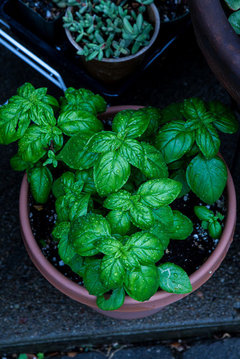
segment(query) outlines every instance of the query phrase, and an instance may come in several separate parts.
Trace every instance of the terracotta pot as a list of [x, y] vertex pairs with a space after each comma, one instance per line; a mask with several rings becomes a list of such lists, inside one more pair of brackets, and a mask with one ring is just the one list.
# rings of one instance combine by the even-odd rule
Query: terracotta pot
[[[119, 309], [114, 311], [103, 311], [98, 308], [96, 304], [96, 297], [89, 294], [85, 288], [73, 282], [58, 271], [44, 256], [32, 233], [28, 215], [28, 192], [29, 188], [26, 174], [22, 182], [20, 193], [20, 217], [21, 231], [25, 246], [32, 261], [44, 277], [54, 286], [62, 292], [73, 299], [90, 307], [101, 313], [114, 318], [121, 319], [135, 319], [151, 315], [159, 311], [164, 307], [181, 299], [189, 294], [180, 295], [168, 293], [160, 290], [147, 301], [143, 302], [138, 302], [128, 296], [126, 296], [123, 306]], [[236, 220], [236, 196], [233, 181], [230, 172], [228, 171], [227, 191], [228, 199], [228, 211], [225, 226], [220, 240], [215, 250], [204, 264], [195, 272], [190, 277], [191, 282], [194, 291], [206, 282], [213, 274], [219, 266], [225, 257], [233, 238]], [[142, 106], [115, 106], [108, 109], [100, 118], [108, 117], [124, 109], [137, 109]]]
[[[95, 78], [105, 83], [113, 83], [119, 81], [127, 76], [135, 70], [141, 63], [144, 59], [147, 53], [154, 43], [158, 35], [160, 27], [160, 17], [156, 7], [153, 3], [152, 5], [148, 6], [148, 14], [150, 22], [154, 24], [154, 32], [149, 44], [136, 53], [136, 54], [116, 59], [112, 58], [103, 58], [101, 61], [97, 60], [86, 61], [84, 56], [80, 56], [82, 63], [89, 73]], [[73, 46], [78, 50], [82, 49], [78, 44], [73, 38], [71, 32], [67, 29], [65, 29], [67, 37]], [[66, 10], [72, 10], [72, 6]]]
[[240, 104], [240, 39], [229, 23], [226, 15], [225, 14], [220, 0], [189, 0], [190, 11], [194, 28], [198, 43], [207, 61], [209, 66], [219, 81], [236, 101]]

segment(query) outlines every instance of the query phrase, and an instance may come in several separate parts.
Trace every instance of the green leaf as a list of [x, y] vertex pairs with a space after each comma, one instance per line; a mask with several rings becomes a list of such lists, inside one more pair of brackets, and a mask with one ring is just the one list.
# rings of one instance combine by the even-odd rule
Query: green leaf
[[76, 253], [68, 263], [68, 265], [71, 269], [72, 271], [76, 273], [81, 277], [83, 277], [85, 270], [84, 257], [81, 256], [77, 254]]
[[65, 135], [72, 136], [76, 134], [85, 134], [90, 135], [102, 130], [103, 128], [102, 122], [98, 120], [96, 116], [95, 116], [90, 112], [78, 110], [80, 111], [76, 111], [68, 110], [70, 111], [63, 112], [59, 117], [57, 123], [59, 127]]
[[150, 299], [151, 296], [155, 294], [159, 286], [158, 281], [158, 274], [157, 267], [152, 265], [150, 266], [141, 266], [126, 273], [125, 279], [124, 283], [126, 292], [134, 299], [141, 302]]
[[194, 212], [199, 219], [203, 221], [208, 221], [214, 217], [214, 215], [213, 211], [210, 210], [204, 206], [194, 206]]
[[60, 222], [64, 221], [68, 222], [69, 220], [69, 213], [70, 207], [69, 209], [71, 202], [75, 202], [74, 201], [74, 195], [70, 202], [69, 196], [61, 196], [56, 199], [55, 205], [57, 217], [57, 220]]
[[[57, 198], [61, 196], [63, 196], [67, 193], [66, 191], [68, 188], [71, 189], [75, 181], [75, 177], [74, 173], [68, 171], [64, 173], [63, 174], [63, 175], [53, 182], [52, 191], [54, 196]], [[82, 183], [82, 187], [83, 189], [83, 185]]]
[[226, 185], [227, 179], [227, 169], [225, 164], [219, 157], [215, 157], [209, 160], [205, 159], [201, 155], [197, 155], [189, 164], [186, 172], [186, 176], [188, 184], [192, 191], [203, 201], [208, 204], [212, 204], [219, 199]]
[[183, 105], [182, 103], [173, 103], [164, 108], [161, 113], [161, 123], [164, 124], [173, 121], [178, 120], [182, 121], [183, 120], [183, 116], [181, 112]]
[[116, 193], [113, 193], [109, 195], [108, 196], [104, 202], [104, 207], [111, 210], [121, 209], [121, 210], [125, 211], [129, 209], [131, 205], [131, 200], [130, 202], [131, 196], [131, 195], [128, 191], [124, 190], [121, 190]]
[[173, 213], [173, 226], [168, 229], [168, 233], [169, 233], [171, 239], [182, 240], [186, 239], [192, 232], [193, 230], [193, 225], [191, 221], [188, 217], [184, 215], [180, 212], [176, 210], [174, 210]]
[[214, 127], [210, 124], [207, 126], [202, 125], [196, 132], [196, 142], [201, 151], [206, 158], [212, 158], [217, 155], [218, 152], [220, 147], [220, 140], [217, 132]]
[[144, 204], [153, 208], [158, 208], [169, 204], [173, 202], [177, 197], [181, 191], [182, 187], [181, 183], [175, 181], [167, 178], [162, 179], [157, 179], [148, 181], [141, 185], [136, 193], [141, 196], [141, 202]]
[[167, 292], [171, 293], [182, 294], [189, 293], [192, 291], [192, 287], [188, 276], [186, 272], [180, 267], [172, 263], [167, 262], [163, 264], [159, 265], [158, 269], [159, 273], [159, 284], [161, 288]]
[[24, 171], [30, 167], [32, 165], [28, 162], [24, 161], [18, 153], [17, 152], [10, 160], [10, 164], [13, 170], [16, 171]]
[[229, 17], [229, 19], [228, 17], [229, 22], [233, 28], [237, 35], [238, 34], [239, 36], [240, 32], [240, 10], [233, 12]]
[[222, 132], [232, 134], [236, 132], [238, 130], [239, 126], [238, 122], [234, 113], [231, 109], [219, 102], [215, 101], [208, 103], [208, 107], [214, 118], [214, 120], [213, 124], [216, 128]]
[[121, 147], [120, 145], [119, 151], [120, 155], [124, 158], [132, 165], [138, 168], [141, 168], [143, 163], [144, 163], [145, 157], [144, 151], [142, 146], [141, 145], [137, 140], [131, 139], [127, 139], [123, 141]]
[[121, 143], [122, 142], [118, 139], [116, 134], [112, 132], [108, 131], [100, 131], [102, 132], [97, 133], [91, 137], [87, 144], [87, 147], [89, 151], [96, 153], [101, 153], [105, 152], [114, 151], [120, 147]]
[[142, 265], [146, 265], [155, 263], [161, 259], [164, 253], [163, 247], [161, 243], [157, 237], [150, 233], [141, 231], [134, 234], [128, 240], [125, 245], [127, 248], [129, 247], [130, 252], [134, 254]]
[[91, 256], [100, 252], [95, 245], [96, 241], [110, 236], [110, 226], [106, 219], [103, 216], [95, 214], [87, 214], [87, 215], [77, 218], [71, 225], [69, 234], [69, 238], [78, 254], [84, 256]]
[[164, 206], [153, 210], [153, 214], [155, 218], [156, 221], [160, 223], [163, 227], [168, 229], [168, 228], [173, 226], [173, 213], [172, 209], [168, 206]]
[[125, 273], [125, 269], [123, 265], [122, 260], [119, 258], [115, 258], [111, 255], [105, 255], [102, 260], [100, 274], [100, 278], [104, 285], [109, 288], [114, 289], [120, 287], [123, 283], [123, 281]]
[[59, 241], [60, 240], [64, 237], [67, 237], [68, 239], [68, 235], [70, 228], [70, 223], [68, 222], [59, 222], [61, 223], [57, 223], [54, 228], [52, 234], [53, 238]]
[[96, 190], [93, 177], [93, 171], [94, 170], [91, 169], [87, 170], [77, 171], [75, 174], [77, 181], [82, 182], [84, 183], [83, 190], [83, 192], [92, 194], [96, 192]]
[[184, 196], [188, 193], [189, 193], [190, 189], [187, 182], [186, 177], [186, 171], [182, 169], [180, 169], [176, 171], [171, 175], [171, 179], [175, 180], [176, 181], [181, 183], [182, 185], [182, 189], [179, 195], [177, 196], [180, 198]]
[[97, 162], [94, 167], [94, 180], [97, 191], [100, 196], [105, 196], [111, 193], [119, 190], [127, 181], [130, 175], [130, 166], [126, 160], [122, 156], [115, 152], [108, 152], [102, 155]]
[[84, 278], [83, 276], [84, 284], [85, 288], [88, 290], [89, 294], [97, 296], [100, 295], [104, 294], [107, 290], [106, 286], [103, 285], [100, 279], [100, 271], [101, 261], [102, 260], [98, 259], [89, 258], [89, 260], [86, 266], [84, 273]]
[[124, 212], [121, 210], [112, 210], [114, 211], [110, 211], [106, 217], [109, 223], [110, 223], [111, 229], [112, 234], [118, 234], [123, 235], [127, 234], [131, 227], [131, 220], [129, 215], [128, 212]]
[[221, 225], [218, 221], [214, 221], [211, 223], [209, 223], [208, 228], [209, 235], [214, 239], [220, 239], [222, 233], [222, 229]]
[[194, 120], [197, 122], [201, 122], [203, 117], [205, 116], [207, 111], [204, 101], [198, 98], [192, 98], [188, 99], [185, 99], [183, 105], [183, 106], [181, 111], [186, 120]]
[[68, 235], [65, 233], [61, 238], [58, 245], [58, 252], [60, 257], [63, 261], [66, 264], [70, 263], [75, 255], [76, 254], [75, 250], [70, 242], [68, 238]]
[[225, 0], [225, 2], [230, 8], [231, 9], [235, 11], [235, 10], [239, 10], [240, 8], [240, 0]]
[[185, 121], [172, 121], [161, 128], [157, 136], [156, 135], [156, 140], [155, 145], [158, 150], [160, 150], [163, 155], [164, 159], [166, 163], [170, 163], [179, 159], [187, 152], [189, 151], [193, 144], [195, 140], [195, 135], [193, 132], [189, 131], [185, 128]]
[[150, 228], [149, 232], [158, 238], [158, 239], [161, 243], [163, 251], [164, 250], [168, 247], [170, 240], [170, 236], [167, 232], [164, 226], [159, 222], [155, 221], [154, 227]]
[[150, 119], [149, 118], [143, 110], [123, 110], [118, 113], [115, 116], [113, 120], [112, 127], [113, 131], [118, 132], [122, 137], [123, 139], [124, 137], [133, 138], [140, 137], [146, 130], [149, 124]]
[[150, 208], [140, 203], [132, 203], [132, 205], [130, 209], [130, 214], [132, 223], [136, 226], [142, 229], [147, 229], [151, 228], [154, 224], [154, 217]]
[[87, 214], [89, 203], [90, 198], [90, 194], [84, 194], [76, 196], [76, 200], [70, 204], [72, 205], [68, 206], [70, 207], [69, 216], [70, 221], [72, 221], [77, 218], [83, 216]]
[[102, 253], [108, 255], [116, 255], [122, 247], [122, 243], [118, 240], [112, 237], [108, 237], [101, 240], [100, 240], [96, 242], [96, 246], [99, 250]]
[[120, 308], [123, 305], [125, 297], [125, 292], [122, 286], [118, 288], [114, 289], [112, 293], [109, 296], [105, 295], [98, 296], [97, 300], [97, 304], [99, 308], [105, 311], [115, 310]]
[[28, 181], [30, 185], [31, 192], [36, 202], [41, 203], [46, 203], [48, 199], [49, 194], [51, 190], [53, 180], [52, 175], [50, 171], [47, 167], [41, 167], [43, 166], [39, 167], [36, 167], [28, 171]]
[[161, 119], [161, 110], [157, 108], [149, 106], [142, 109], [149, 118], [150, 119], [149, 124], [146, 130], [142, 136], [142, 137], [146, 138], [152, 136], [150, 135], [155, 135], [156, 131], [157, 132]]
[[70, 168], [79, 170], [88, 169], [92, 167], [98, 157], [98, 155], [92, 152], [88, 151], [88, 150], [85, 146], [89, 138], [87, 135], [77, 134], [76, 134], [69, 139], [59, 154], [58, 153], [57, 159], [62, 161], [70, 167]]
[[167, 178], [168, 176], [168, 169], [166, 164], [160, 151], [159, 151], [153, 146], [147, 143], [142, 142], [141, 144], [144, 150], [145, 154], [145, 160], [142, 164], [141, 168], [140, 168], [142, 172], [148, 179]]

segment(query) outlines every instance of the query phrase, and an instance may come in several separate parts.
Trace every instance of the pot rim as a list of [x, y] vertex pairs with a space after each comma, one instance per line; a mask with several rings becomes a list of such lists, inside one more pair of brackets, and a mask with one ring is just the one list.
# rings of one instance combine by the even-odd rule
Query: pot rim
[[[209, 279], [219, 266], [226, 254], [232, 241], [236, 220], [236, 196], [233, 179], [227, 166], [228, 175], [227, 184], [227, 202], [228, 206], [227, 216], [224, 229], [218, 244], [216, 248], [207, 260], [200, 268], [190, 275], [190, 279], [193, 289], [191, 293], [183, 294], [175, 294], [166, 292], [161, 290], [156, 293], [147, 301], [143, 302], [139, 302], [126, 295], [123, 306], [113, 312], [124, 312], [141, 311], [148, 306], [158, 307], [160, 301], [164, 303], [162, 306], [172, 303], [190, 294], [198, 288]], [[28, 192], [29, 186], [27, 180], [27, 173], [23, 178], [20, 191], [19, 206], [19, 210], [21, 230], [25, 246], [32, 261], [44, 277], [54, 286], [67, 295], [76, 300], [93, 308], [98, 308], [96, 302], [96, 297], [89, 294], [85, 288], [74, 282], [65, 276], [54, 267], [46, 258], [43, 254], [34, 237], [32, 232], [28, 215]], [[127, 109], [138, 109], [145, 106], [132, 106], [115, 106], [108, 108], [106, 112], [102, 114], [103, 116]], [[208, 277], [204, 281], [201, 279]]]
[[[92, 61], [108, 63], [119, 63], [123, 62], [130, 61], [135, 58], [138, 57], [146, 52], [153, 44], [157, 38], [160, 28], [160, 16], [157, 7], [153, 4], [152, 4], [148, 6], [152, 9], [154, 17], [154, 31], [148, 45], [144, 47], [135, 54], [119, 58], [103, 58], [101, 61], [97, 59], [90, 60]], [[65, 31], [69, 41], [77, 50], [81, 50], [82, 49], [78, 44], [73, 38], [71, 32], [67, 29], [65, 27]], [[72, 11], [72, 7], [68, 7], [66, 10], [66, 15], [68, 11]], [[81, 55], [79, 56], [83, 57], [85, 56]]]

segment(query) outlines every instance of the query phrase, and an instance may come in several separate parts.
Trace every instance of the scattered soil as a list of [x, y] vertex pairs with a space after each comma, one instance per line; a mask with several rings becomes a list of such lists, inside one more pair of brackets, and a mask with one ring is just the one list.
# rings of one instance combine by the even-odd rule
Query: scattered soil
[[[171, 262], [181, 266], [189, 275], [195, 271], [207, 260], [218, 244], [219, 240], [210, 238], [205, 230], [201, 228], [201, 223], [195, 215], [193, 209], [194, 205], [203, 205], [199, 199], [191, 192], [181, 199], [176, 200], [173, 207], [171, 208], [179, 210], [193, 221], [194, 225], [193, 233], [185, 240], [171, 240], [163, 258], [161, 259], [160, 263]], [[33, 234], [40, 246], [45, 257], [63, 274], [73, 281], [79, 284], [83, 284], [82, 280], [79, 276], [72, 272], [70, 268], [62, 261], [58, 254], [57, 243], [53, 239], [51, 235], [56, 220], [55, 205], [55, 198], [51, 195], [46, 205], [37, 205], [30, 195], [29, 203], [30, 207], [29, 216]], [[222, 196], [222, 198], [213, 205], [208, 207], [215, 212], [218, 211], [225, 215], [226, 213], [226, 196]]]
[[23, 2], [34, 11], [37, 13], [47, 21], [53, 21], [63, 13], [63, 10], [56, 6], [57, 5], [48, 0], [20, 0]]
[[161, 20], [162, 22], [166, 22], [173, 21], [177, 19], [190, 11], [186, 0], [157, 0], [155, 3], [159, 11]]

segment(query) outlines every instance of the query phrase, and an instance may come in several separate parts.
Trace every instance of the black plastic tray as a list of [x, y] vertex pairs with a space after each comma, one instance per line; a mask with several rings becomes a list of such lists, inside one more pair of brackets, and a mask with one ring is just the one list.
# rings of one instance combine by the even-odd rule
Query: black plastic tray
[[57, 66], [56, 70], [64, 69], [64, 72], [69, 73], [76, 79], [77, 78], [81, 87], [86, 87], [109, 98], [117, 97], [124, 93], [152, 64], [160, 60], [161, 56], [189, 27], [191, 23], [190, 16], [186, 16], [184, 21], [181, 21], [180, 26], [167, 26], [161, 25], [159, 38], [156, 42], [152, 50], [145, 59], [140, 68], [126, 79], [114, 86], [110, 86], [103, 84], [89, 75], [83, 68], [80, 63], [78, 56], [75, 54], [75, 50], [68, 41], [63, 31], [60, 31], [58, 43], [53, 45], [44, 40], [34, 33], [32, 31], [27, 25], [22, 23], [14, 5], [14, 0], [2, 0], [0, 7], [0, 16], [10, 27], [13, 33], [16, 33], [19, 37], [24, 39], [30, 46], [32, 51], [36, 50], [42, 55], [44, 60], [48, 59], [55, 66]]

